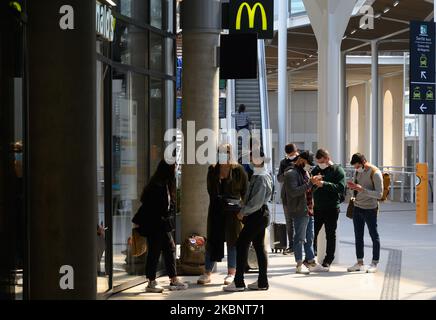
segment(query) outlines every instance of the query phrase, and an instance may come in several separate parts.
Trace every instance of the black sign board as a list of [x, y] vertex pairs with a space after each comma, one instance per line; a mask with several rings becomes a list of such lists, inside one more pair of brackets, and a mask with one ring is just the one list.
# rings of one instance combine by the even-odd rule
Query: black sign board
[[221, 35], [220, 54], [220, 79], [256, 79], [257, 77], [258, 64], [257, 45], [257, 34], [235, 34], [233, 35]]
[[231, 34], [236, 33], [257, 33], [259, 39], [272, 39], [274, 35], [274, 0], [230, 0], [229, 7], [229, 31]]
[[435, 103], [435, 22], [429, 22], [411, 21], [410, 26], [410, 114], [436, 114]]

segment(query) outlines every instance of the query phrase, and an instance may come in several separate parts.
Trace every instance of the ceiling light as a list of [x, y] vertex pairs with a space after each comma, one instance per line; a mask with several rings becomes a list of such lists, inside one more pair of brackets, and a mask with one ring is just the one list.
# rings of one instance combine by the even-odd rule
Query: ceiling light
[[350, 32], [352, 36], [354, 34], [357, 32], [357, 31], [358, 30], [354, 29]]
[[313, 57], [312, 53], [310, 56], [309, 54], [309, 58], [312, 58]]
[[392, 9], [390, 7], [386, 7], [383, 11], [383, 13], [386, 13], [390, 11]]
[[307, 58], [302, 61], [304, 62], [308, 61], [307, 60]]
[[112, 0], [105, 0], [108, 4], [115, 7], [116, 5], [116, 3]]
[[341, 39], [344, 40], [347, 38], [347, 35], [346, 35]]
[[398, 0], [394, 2], [393, 5], [395, 7], [399, 5], [400, 1]]
[[377, 19], [379, 19], [380, 18], [382, 14], [379, 12], [377, 13], [373, 16]]

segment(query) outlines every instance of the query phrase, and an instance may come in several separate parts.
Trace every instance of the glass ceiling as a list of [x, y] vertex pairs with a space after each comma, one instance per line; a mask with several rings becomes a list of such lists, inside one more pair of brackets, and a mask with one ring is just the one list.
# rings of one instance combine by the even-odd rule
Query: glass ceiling
[[291, 0], [291, 14], [298, 14], [306, 11], [302, 0]]

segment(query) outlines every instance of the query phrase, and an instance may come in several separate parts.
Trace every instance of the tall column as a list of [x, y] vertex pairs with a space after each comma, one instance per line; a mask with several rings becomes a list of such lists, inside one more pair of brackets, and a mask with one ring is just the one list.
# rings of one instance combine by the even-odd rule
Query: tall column
[[287, 121], [288, 94], [287, 64], [287, 24], [289, 8], [288, 7], [288, 1], [279, 1], [279, 19], [278, 42], [278, 112], [279, 146], [279, 155], [283, 154], [286, 143]]
[[[221, 22], [221, 15], [220, 0], [183, 0], [182, 6], [183, 52], [183, 128], [185, 140], [185, 163], [187, 158], [196, 157], [186, 148], [191, 142], [196, 148], [204, 142], [188, 141], [187, 128], [187, 121], [195, 121], [195, 131], [207, 128], [218, 133], [219, 77], [219, 70], [215, 63], [216, 49], [219, 45]], [[207, 177], [208, 165], [202, 165], [196, 164], [184, 164], [182, 170], [182, 186], [181, 207], [182, 213], [181, 232], [182, 240], [194, 232], [206, 236], [208, 206]]]
[[346, 71], [346, 53], [342, 51], [341, 56], [341, 74], [340, 87], [340, 100], [341, 98], [340, 107], [341, 107], [340, 114], [340, 145], [341, 146], [340, 153], [340, 157], [337, 161], [343, 165], [346, 165], [348, 161], [347, 156], [346, 148], [347, 144], [346, 138], [347, 134], [347, 113], [348, 115], [347, 108], [347, 94]]
[[[436, 176], [436, 125], [436, 116], [433, 116], [433, 224], [436, 224], [436, 190], [435, 186]], [[436, 22], [436, 1], [434, 1], [434, 22]]]
[[341, 162], [341, 148], [340, 143], [341, 139], [340, 124], [340, 88], [341, 42], [356, 1], [342, 0], [303, 0], [306, 9], [308, 13], [311, 24], [317, 39], [318, 47], [318, 139], [318, 145], [329, 150], [335, 162]]
[[[303, 0], [306, 9], [313, 29], [317, 39], [318, 47], [318, 147], [329, 149], [333, 162], [340, 162], [342, 159], [342, 146], [340, 145], [342, 141], [341, 135], [345, 135], [341, 122], [341, 109], [340, 105], [341, 101], [341, 42], [353, 10], [356, 1], [342, 0]], [[322, 263], [325, 256], [326, 238], [325, 231], [321, 231], [318, 238], [318, 262]], [[335, 245], [337, 249], [335, 262], [339, 262], [339, 246]]]
[[371, 110], [370, 114], [371, 114], [370, 130], [365, 133], [369, 135], [369, 139], [371, 146], [371, 152], [369, 156], [370, 162], [378, 166], [378, 138], [379, 140], [378, 131], [379, 93], [378, 63], [378, 44], [376, 40], [372, 40], [371, 43], [371, 53], [372, 57], [371, 70]]
[[426, 163], [427, 161], [427, 155], [426, 157], [427, 151], [427, 127], [427, 116], [425, 115], [419, 115], [418, 117], [419, 137], [419, 162], [422, 163]]
[[28, 1], [29, 25], [29, 145], [28, 205], [29, 211], [29, 287], [29, 299], [96, 299], [96, 273], [97, 269], [96, 246], [97, 209], [96, 162], [96, 28], [95, 1], [71, 0], [67, 4], [61, 0]]

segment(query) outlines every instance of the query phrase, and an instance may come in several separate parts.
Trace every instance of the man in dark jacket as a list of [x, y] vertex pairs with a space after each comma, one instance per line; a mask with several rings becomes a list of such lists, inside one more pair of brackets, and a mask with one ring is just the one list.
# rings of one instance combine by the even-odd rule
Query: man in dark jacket
[[288, 237], [288, 249], [283, 252], [285, 255], [293, 253], [293, 247], [294, 227], [292, 218], [289, 214], [287, 208], [285, 198], [285, 190], [283, 185], [284, 181], [284, 173], [294, 167], [294, 163], [297, 156], [299, 155], [298, 150], [295, 144], [287, 144], [285, 150], [286, 156], [280, 163], [279, 171], [277, 177], [278, 182], [282, 184], [281, 191], [281, 198], [283, 206], [286, 222], [286, 226]]
[[315, 231], [315, 238], [314, 242], [315, 252], [317, 252], [317, 237], [323, 225], [325, 226], [326, 237], [327, 241], [326, 255], [322, 264], [324, 268], [329, 268], [335, 257], [336, 241], [336, 232], [340, 209], [340, 203], [342, 202], [346, 184], [345, 179], [345, 170], [339, 165], [335, 165], [331, 160], [329, 152], [325, 149], [321, 149], [316, 152], [317, 165], [312, 172], [312, 175], [320, 177], [314, 187], [314, 209]]

